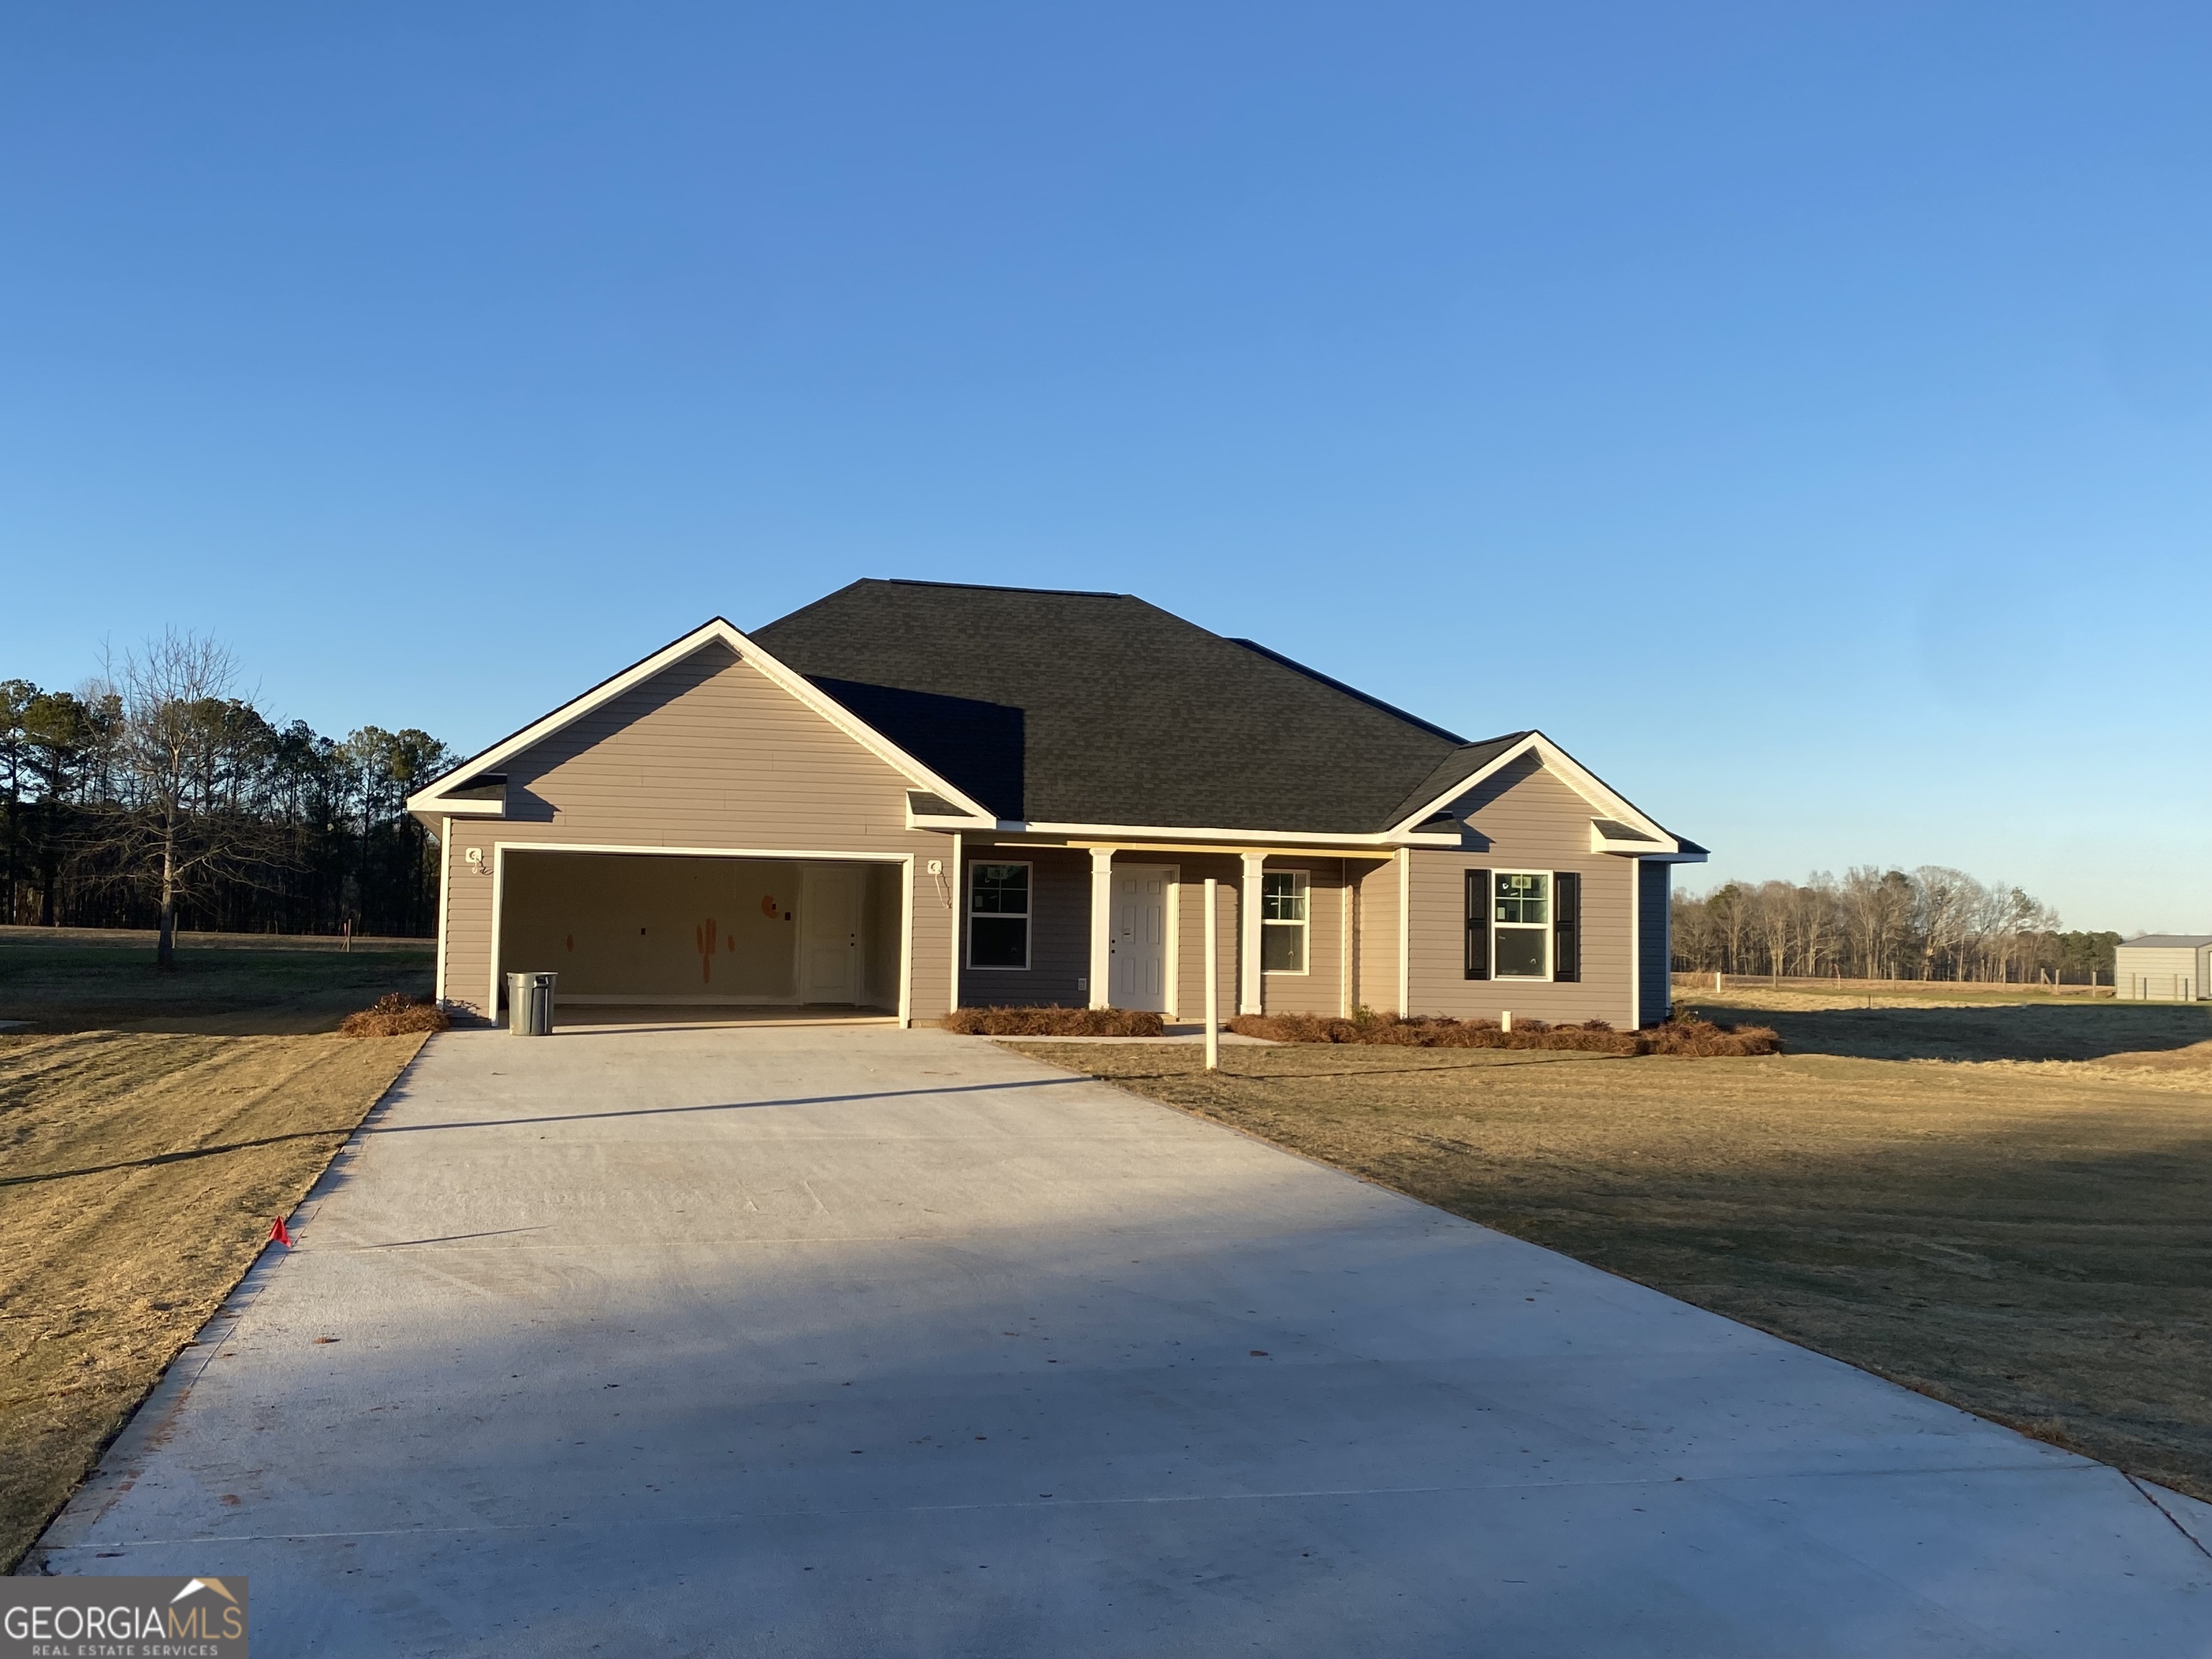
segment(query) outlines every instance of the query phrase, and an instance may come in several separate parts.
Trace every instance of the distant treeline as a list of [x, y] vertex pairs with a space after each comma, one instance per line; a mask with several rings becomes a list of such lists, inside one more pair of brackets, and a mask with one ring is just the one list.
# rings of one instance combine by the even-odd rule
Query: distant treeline
[[2057, 913], [2014, 885], [1984, 883], [1959, 870], [1929, 866], [1906, 872], [1859, 866], [1838, 880], [1823, 872], [1800, 884], [1778, 880], [1753, 884], [1731, 882], [1705, 893], [1680, 892], [1673, 900], [1673, 946], [1676, 969], [1790, 976], [2022, 981], [2049, 976], [2063, 982], [2112, 984], [2117, 933], [2061, 932]]
[[297, 721], [280, 726], [233, 688], [236, 672], [228, 653], [209, 641], [170, 635], [71, 691], [46, 690], [22, 679], [0, 681], [0, 921], [31, 925], [161, 927], [166, 945], [173, 928], [276, 933], [424, 935], [435, 931], [436, 860], [428, 836], [404, 811], [404, 797], [453, 762], [447, 745], [422, 731], [364, 726], [336, 741]]

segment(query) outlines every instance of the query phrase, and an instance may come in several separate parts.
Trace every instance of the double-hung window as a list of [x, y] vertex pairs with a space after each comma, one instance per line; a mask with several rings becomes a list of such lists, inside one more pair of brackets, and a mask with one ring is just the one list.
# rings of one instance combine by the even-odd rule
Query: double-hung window
[[1496, 978], [1550, 978], [1551, 877], [1548, 872], [1493, 872], [1493, 960]]
[[974, 969], [1023, 970], [1030, 967], [1030, 886], [1031, 866], [1026, 863], [977, 863], [969, 866], [968, 965]]
[[1305, 872], [1268, 872], [1261, 874], [1261, 967], [1267, 972], [1303, 974], [1308, 972], [1309, 878]]

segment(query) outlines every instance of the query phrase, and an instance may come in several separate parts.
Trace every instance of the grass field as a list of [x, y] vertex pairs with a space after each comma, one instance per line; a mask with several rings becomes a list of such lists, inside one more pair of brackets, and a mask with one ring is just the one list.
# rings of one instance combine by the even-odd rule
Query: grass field
[[250, 935], [184, 935], [173, 970], [156, 969], [151, 933], [0, 927], [0, 1022], [24, 1022], [35, 1031], [94, 1030], [185, 1032], [218, 1035], [294, 1035], [334, 1030], [339, 1019], [386, 992], [428, 993], [432, 988], [435, 949], [425, 940], [357, 942], [351, 952], [340, 951], [337, 940], [264, 939]]
[[256, 1258], [273, 1216], [290, 1211], [422, 1042], [419, 1036], [356, 1041], [329, 1034], [339, 1018], [386, 991], [427, 989], [427, 954], [419, 948], [347, 954], [309, 949], [186, 948], [176, 974], [156, 975], [143, 941], [53, 937], [11, 928], [0, 932], [0, 1017], [34, 1020], [35, 1032], [0, 1036], [0, 1571], [12, 1567], [149, 1388]]
[[1109, 1079], [2190, 1492], [2212, 1499], [2212, 1016], [2197, 1007], [2081, 1001], [1944, 1006], [1917, 995], [1869, 1009], [1859, 996], [1810, 1006], [1733, 988], [1694, 1006], [1780, 1028], [1790, 1051], [1770, 1059], [1620, 1058], [1567, 1053], [1236, 1047], [1208, 1078], [1192, 1048], [1036, 1045], [1035, 1058]]

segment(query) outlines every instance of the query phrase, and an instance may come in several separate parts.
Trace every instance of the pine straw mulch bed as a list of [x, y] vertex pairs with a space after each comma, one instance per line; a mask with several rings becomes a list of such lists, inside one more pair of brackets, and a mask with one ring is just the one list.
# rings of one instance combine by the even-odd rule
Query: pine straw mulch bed
[[994, 1036], [1092, 1036], [1147, 1037], [1164, 1035], [1164, 1022], [1159, 1013], [1112, 1008], [1023, 1007], [996, 1006], [957, 1008], [942, 1020], [943, 1029], [962, 1034]]
[[1228, 1022], [1227, 1029], [1239, 1035], [1286, 1043], [1353, 1044], [1389, 1047], [1572, 1051], [1620, 1055], [1666, 1054], [1695, 1057], [1743, 1057], [1780, 1054], [1783, 1043], [1772, 1028], [1759, 1025], [1725, 1025], [1691, 1015], [1633, 1032], [1621, 1032], [1602, 1020], [1577, 1024], [1550, 1024], [1536, 1020], [1516, 1022], [1510, 1031], [1493, 1021], [1364, 1013], [1352, 1019], [1306, 1015], [1239, 1016]]
[[428, 1035], [452, 1029], [452, 1019], [431, 995], [411, 996], [402, 994], [387, 994], [368, 1008], [348, 1016], [339, 1024], [341, 1034], [351, 1037], [382, 1037], [418, 1034]]

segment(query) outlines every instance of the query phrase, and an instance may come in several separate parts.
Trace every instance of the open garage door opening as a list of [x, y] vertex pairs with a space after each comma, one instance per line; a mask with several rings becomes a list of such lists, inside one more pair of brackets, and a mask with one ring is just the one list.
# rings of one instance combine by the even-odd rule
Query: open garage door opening
[[707, 1018], [755, 1009], [764, 1015], [804, 1010], [894, 1013], [899, 1009], [903, 931], [902, 866], [882, 861], [781, 859], [506, 848], [500, 873], [497, 975], [515, 971], [555, 971], [560, 1007], [690, 1010]]

